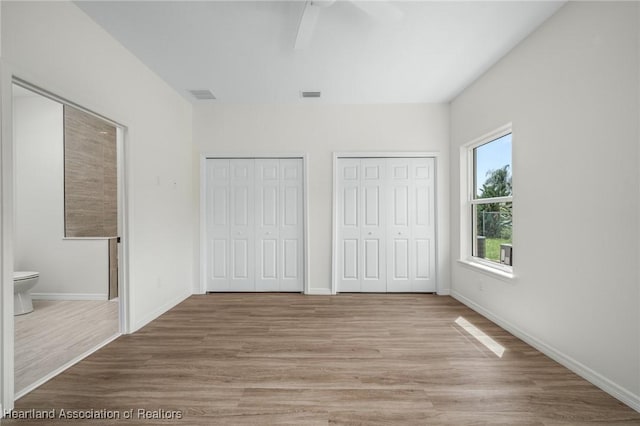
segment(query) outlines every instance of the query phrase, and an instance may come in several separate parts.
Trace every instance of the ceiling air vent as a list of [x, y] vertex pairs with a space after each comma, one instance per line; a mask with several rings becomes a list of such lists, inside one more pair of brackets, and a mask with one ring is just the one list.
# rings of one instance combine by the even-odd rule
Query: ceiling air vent
[[321, 92], [319, 91], [302, 91], [301, 94], [303, 98], [320, 98], [321, 96]]
[[215, 100], [216, 98], [213, 93], [209, 90], [189, 90], [189, 91], [196, 99], [201, 100]]

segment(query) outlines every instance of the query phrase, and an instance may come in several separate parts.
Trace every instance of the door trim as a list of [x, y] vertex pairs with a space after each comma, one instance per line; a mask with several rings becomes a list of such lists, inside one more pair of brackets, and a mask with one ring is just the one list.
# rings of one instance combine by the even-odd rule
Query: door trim
[[435, 202], [434, 211], [435, 239], [436, 289], [437, 293], [439, 290], [439, 278], [437, 272], [439, 268], [438, 243], [439, 238], [438, 227], [438, 213], [437, 215], [439, 201], [438, 196], [438, 187], [437, 172], [440, 153], [436, 152], [402, 152], [398, 151], [390, 152], [377, 152], [333, 152], [333, 177], [332, 200], [332, 232], [331, 281], [331, 294], [336, 295], [339, 290], [337, 287], [337, 269], [338, 261], [337, 257], [338, 247], [338, 212], [337, 207], [338, 185], [338, 160], [350, 158], [433, 158], [435, 163], [435, 172], [434, 176], [435, 180], [434, 197]]
[[5, 412], [14, 409], [14, 324], [13, 287], [6, 284], [13, 281], [13, 160], [12, 73], [8, 64], [0, 57], [0, 179], [1, 196], [0, 217], [0, 235], [1, 239], [0, 248], [0, 263], [2, 288], [0, 290], [0, 323], [0, 394], [0, 419]]
[[240, 154], [232, 153], [221, 154], [213, 153], [200, 153], [200, 212], [199, 216], [200, 226], [199, 225], [200, 259], [199, 285], [194, 285], [193, 294], [206, 294], [207, 255], [206, 232], [206, 163], [207, 159], [301, 159], [303, 171], [303, 184], [302, 188], [303, 194], [303, 266], [304, 270], [303, 275], [303, 294], [310, 294], [309, 281], [309, 266], [308, 209], [308, 153], [262, 153], [256, 154], [238, 153]]

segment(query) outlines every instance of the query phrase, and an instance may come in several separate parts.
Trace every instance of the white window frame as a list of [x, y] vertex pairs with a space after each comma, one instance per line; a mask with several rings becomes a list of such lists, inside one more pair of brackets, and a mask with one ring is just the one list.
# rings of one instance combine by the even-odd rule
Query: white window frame
[[479, 269], [484, 272], [489, 272], [504, 278], [514, 278], [514, 266], [501, 264], [473, 256], [473, 243], [478, 235], [473, 222], [473, 206], [483, 204], [513, 202], [513, 196], [477, 199], [473, 197], [475, 188], [474, 181], [475, 172], [474, 167], [474, 149], [512, 133], [512, 124], [508, 123], [462, 146], [460, 151], [461, 179], [461, 203], [460, 218], [461, 222], [460, 233], [461, 242], [460, 246], [461, 250], [459, 262]]

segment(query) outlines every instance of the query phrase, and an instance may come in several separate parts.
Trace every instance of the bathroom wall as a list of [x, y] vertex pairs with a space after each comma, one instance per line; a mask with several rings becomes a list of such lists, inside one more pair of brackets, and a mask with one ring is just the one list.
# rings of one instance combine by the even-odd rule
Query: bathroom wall
[[64, 240], [64, 158], [63, 135], [63, 105], [38, 95], [26, 93], [15, 95], [14, 103], [15, 185], [15, 201], [14, 264], [15, 270], [31, 270], [40, 272], [40, 279], [33, 292], [35, 298], [86, 299], [106, 299], [108, 288], [108, 240]]
[[117, 204], [117, 144], [116, 127], [88, 113], [67, 105], [64, 108], [64, 157], [65, 237], [114, 237], [118, 235]]

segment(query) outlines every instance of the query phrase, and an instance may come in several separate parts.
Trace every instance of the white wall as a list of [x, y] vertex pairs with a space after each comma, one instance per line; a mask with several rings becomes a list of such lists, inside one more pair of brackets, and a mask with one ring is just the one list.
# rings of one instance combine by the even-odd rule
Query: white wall
[[108, 293], [108, 240], [64, 240], [64, 147], [63, 108], [61, 104], [40, 96], [21, 96], [14, 98], [13, 120], [14, 140], [15, 205], [14, 250], [14, 269], [18, 271], [36, 271], [40, 273], [39, 281], [32, 291], [34, 297], [52, 295], [106, 300]]
[[514, 246], [514, 281], [493, 279], [457, 262], [452, 262], [452, 294], [487, 314], [573, 369], [636, 408], [640, 410], [640, 315], [638, 269], [639, 204], [638, 145], [639, 82], [638, 3], [614, 3], [570, 2], [452, 102], [451, 117], [452, 124], [451, 169], [452, 257], [460, 256], [460, 219], [460, 146], [508, 122], [513, 122]]
[[[351, 151], [426, 151], [439, 153], [437, 166], [438, 260], [438, 272], [439, 293], [447, 294], [449, 290], [449, 144], [449, 109], [447, 105], [388, 105], [224, 106], [202, 104], [194, 107], [194, 143], [198, 152], [204, 154], [308, 153], [310, 287], [313, 292], [322, 292], [331, 289], [332, 183], [332, 153]], [[199, 185], [199, 174], [193, 178]]]
[[2, 2], [2, 57], [14, 75], [121, 123], [129, 128], [125, 137], [129, 234], [124, 236], [129, 242], [130, 329], [135, 330], [189, 295], [193, 287], [193, 231], [192, 216], [194, 201], [191, 174], [193, 156], [191, 134], [192, 119], [191, 105], [96, 24], [71, 2]]

